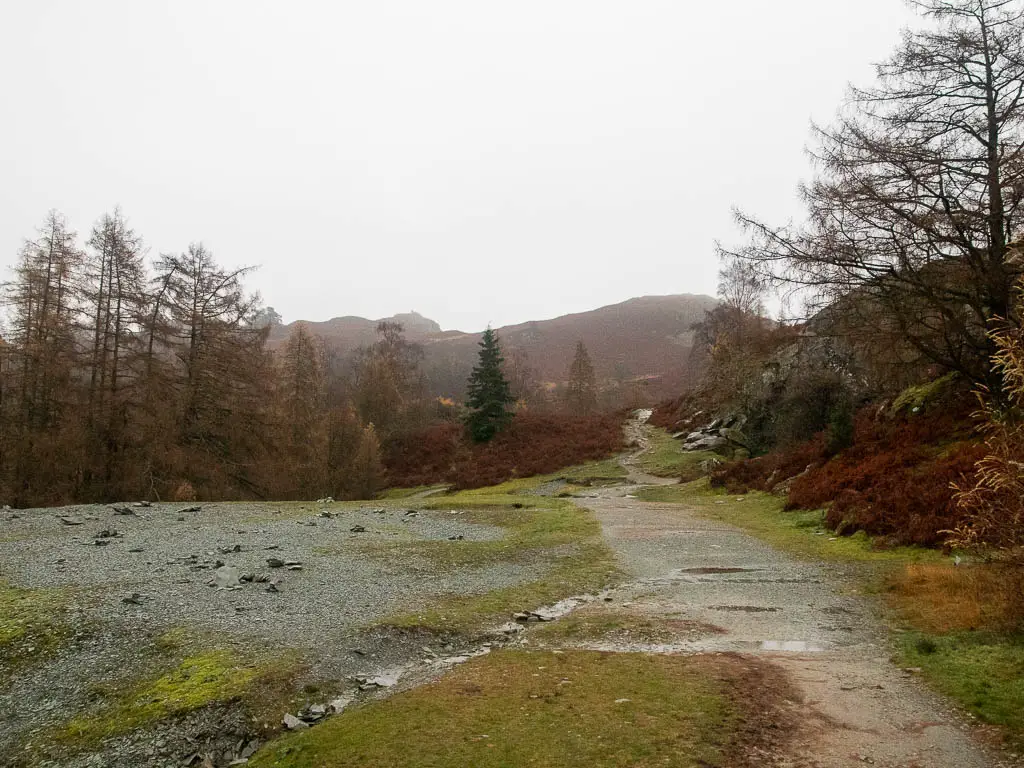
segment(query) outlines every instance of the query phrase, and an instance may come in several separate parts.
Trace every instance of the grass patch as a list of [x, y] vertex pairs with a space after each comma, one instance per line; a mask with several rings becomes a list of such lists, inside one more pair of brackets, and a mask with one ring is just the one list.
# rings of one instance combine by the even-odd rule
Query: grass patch
[[900, 661], [907, 666], [921, 668], [926, 679], [934, 688], [953, 698], [982, 721], [1000, 727], [1008, 742], [1016, 748], [1024, 747], [1024, 638], [1019, 631], [1021, 624], [1021, 575], [1003, 567], [984, 564], [969, 564], [956, 567], [950, 564], [912, 564], [890, 575], [887, 583], [889, 600], [898, 617], [915, 630], [901, 635], [899, 646]]
[[658, 477], [682, 478], [686, 482], [702, 477], [701, 463], [710, 459], [722, 460], [720, 455], [710, 451], [682, 451], [682, 441], [674, 439], [665, 429], [651, 427], [645, 431], [651, 446], [642, 454], [636, 458], [636, 466], [644, 473]]
[[949, 561], [937, 551], [913, 547], [876, 548], [874, 542], [864, 533], [840, 537], [824, 528], [824, 513], [819, 510], [783, 510], [783, 498], [754, 491], [740, 497], [710, 490], [705, 480], [682, 485], [647, 488], [637, 492], [638, 498], [647, 501], [685, 504], [703, 517], [739, 527], [774, 546], [804, 558], [860, 562], [888, 562], [892, 563]]
[[947, 562], [910, 564], [889, 576], [886, 584], [890, 603], [900, 617], [910, 626], [922, 631], [939, 634], [975, 630], [994, 632], [1012, 631], [1024, 625], [1021, 575], [1012, 569], [989, 564], [964, 564], [959, 567]]
[[505, 538], [493, 541], [442, 541], [390, 542], [374, 545], [374, 551], [384, 553], [390, 558], [412, 555], [427, 559], [437, 568], [483, 567], [503, 563], [535, 562], [551, 559], [550, 569], [535, 581], [496, 590], [480, 595], [448, 595], [421, 610], [388, 618], [383, 624], [401, 627], [419, 627], [444, 631], [464, 631], [507, 616], [512, 612], [553, 602], [571, 595], [595, 590], [607, 584], [619, 573], [612, 553], [602, 539], [600, 525], [591, 512], [563, 499], [523, 494], [545, 481], [543, 477], [510, 481], [491, 488], [459, 492], [426, 500], [425, 509], [464, 511], [463, 520], [497, 526], [506, 530]]
[[379, 493], [377, 497], [380, 500], [403, 500], [415, 496], [433, 491], [439, 492], [443, 491], [448, 487], [445, 485], [421, 485], [421, 486], [402, 488], [389, 488]]
[[919, 667], [930, 684], [943, 693], [953, 698], [983, 722], [1002, 727], [1009, 743], [1018, 748], [1024, 746], [1024, 639], [996, 633], [978, 632], [957, 632], [945, 636], [914, 632], [901, 636], [900, 660], [909, 667]]
[[610, 458], [602, 461], [592, 462], [568, 469], [553, 476], [567, 481], [572, 484], [586, 487], [617, 484], [627, 477], [627, 472], [617, 458]]
[[496, 768], [520, 765], [600, 768], [606, 766], [727, 766], [739, 716], [721, 680], [709, 669], [709, 662], [695, 658], [585, 652], [562, 653], [501, 651], [467, 663], [439, 681], [348, 712], [306, 732], [281, 738], [256, 755], [249, 765], [300, 768], [318, 766], [408, 766]]
[[26, 589], [16, 588], [0, 581], [0, 671], [36, 659], [43, 658], [57, 648], [69, 631], [63, 616], [69, 598], [66, 591], [51, 589]]

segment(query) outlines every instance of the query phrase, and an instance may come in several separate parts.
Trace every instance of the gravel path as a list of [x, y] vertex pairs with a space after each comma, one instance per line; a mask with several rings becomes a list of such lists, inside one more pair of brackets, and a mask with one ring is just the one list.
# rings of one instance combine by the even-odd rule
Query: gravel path
[[[716, 629], [701, 637], [649, 648], [593, 643], [593, 648], [693, 653], [738, 652], [757, 656], [783, 667], [803, 697], [797, 704], [803, 721], [791, 754], [776, 764], [812, 768], [871, 765], [908, 768], [977, 768], [1018, 763], [991, 757], [973, 738], [972, 729], [948, 702], [928, 691], [915, 675], [892, 665], [884, 631], [870, 604], [849, 594], [849, 584], [832, 564], [797, 561], [736, 528], [703, 519], [685, 505], [647, 503], [631, 498], [631, 488], [600, 489], [586, 504], [600, 518], [606, 539], [636, 581], [609, 594], [618, 607], [645, 617], [680, 618]], [[638, 477], [627, 457], [624, 463], [634, 480], [663, 483], [660, 479]]]

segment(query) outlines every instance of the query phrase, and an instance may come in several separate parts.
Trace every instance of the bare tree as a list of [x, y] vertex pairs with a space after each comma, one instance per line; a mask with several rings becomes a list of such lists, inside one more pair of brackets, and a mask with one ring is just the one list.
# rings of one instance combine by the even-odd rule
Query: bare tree
[[110, 492], [115, 473], [124, 468], [119, 466], [126, 446], [130, 399], [138, 393], [129, 391], [139, 382], [139, 365], [142, 360], [140, 344], [142, 322], [146, 314], [146, 276], [141, 239], [127, 224], [118, 208], [104, 216], [95, 226], [87, 243], [91, 251], [85, 262], [82, 285], [83, 311], [91, 340], [91, 348], [87, 356], [89, 371], [88, 397], [86, 418], [88, 437], [92, 444], [91, 456], [100, 469], [103, 487]]
[[741, 212], [736, 218], [752, 237], [748, 245], [737, 250], [720, 248], [723, 257], [743, 259], [763, 277], [803, 295], [811, 312], [831, 303], [847, 314], [847, 325], [878, 326], [910, 344], [920, 357], [998, 389], [999, 376], [989, 363], [993, 350], [990, 331], [1003, 322], [1018, 323], [1009, 298], [1022, 266], [1008, 257], [1008, 246], [1016, 228], [1024, 192], [1024, 11], [1019, 0], [919, 0], [913, 3], [929, 21], [926, 29], [907, 32], [891, 59], [878, 65], [876, 86], [851, 89], [848, 103], [833, 126], [814, 130], [819, 176], [801, 191], [810, 215], [802, 226], [773, 227]]

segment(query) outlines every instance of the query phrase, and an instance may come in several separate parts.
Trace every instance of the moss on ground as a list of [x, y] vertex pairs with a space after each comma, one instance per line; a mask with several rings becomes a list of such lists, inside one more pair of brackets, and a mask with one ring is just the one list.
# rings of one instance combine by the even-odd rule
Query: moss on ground
[[924, 408], [940, 399], [957, 382], [957, 373], [948, 373], [941, 377], [921, 385], [908, 387], [899, 394], [894, 401], [892, 407], [893, 412], [907, 411], [911, 413], [916, 413]]
[[[255, 685], [269, 677], [279, 675], [282, 669], [295, 669], [295, 661], [277, 660], [273, 663], [245, 658], [230, 650], [217, 648], [185, 655], [157, 676], [138, 682], [122, 690], [106, 691], [106, 701], [96, 711], [73, 718], [55, 737], [56, 742], [77, 750], [87, 748], [107, 738], [152, 725], [166, 718], [183, 714], [214, 704], [222, 704], [238, 700], [251, 693]], [[173, 652], [181, 647], [179, 637], [168, 637], [166, 643], [158, 643], [158, 649]]]
[[0, 580], [0, 674], [21, 664], [44, 658], [55, 650], [71, 631], [63, 618], [69, 599], [68, 591], [52, 589], [25, 589], [13, 587]]
[[326, 766], [463, 768], [494, 768], [520, 765], [599, 768], [606, 766], [727, 766], [739, 716], [725, 685], [708, 667], [706, 660], [685, 657], [572, 651], [563, 653], [502, 651], [468, 662], [439, 681], [360, 707], [310, 730], [277, 740], [251, 759], [250, 766], [292, 768]]

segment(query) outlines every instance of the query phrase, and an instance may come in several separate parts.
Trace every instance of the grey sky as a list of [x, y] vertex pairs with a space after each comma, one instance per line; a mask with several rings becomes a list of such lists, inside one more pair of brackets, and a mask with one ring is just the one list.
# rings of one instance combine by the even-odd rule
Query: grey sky
[[119, 203], [154, 255], [202, 239], [223, 263], [262, 265], [250, 282], [288, 321], [351, 314], [378, 317], [413, 308], [449, 327], [468, 330], [579, 311], [645, 294], [715, 292], [714, 240], [736, 238], [729, 211], [734, 204], [779, 221], [799, 214], [794, 186], [810, 172], [803, 152], [810, 119], [828, 120], [836, 110], [847, 82], [870, 79], [870, 63], [887, 55], [910, 16], [900, 0], [738, 0], [728, 3], [639, 0], [522, 0], [514, 4], [481, 0], [263, 1], [249, 0], [4, 0], [0, 5], [0, 89], [5, 107], [0, 132], [0, 267], [6, 275], [18, 248], [51, 207], [60, 209], [83, 236], [102, 213]]

